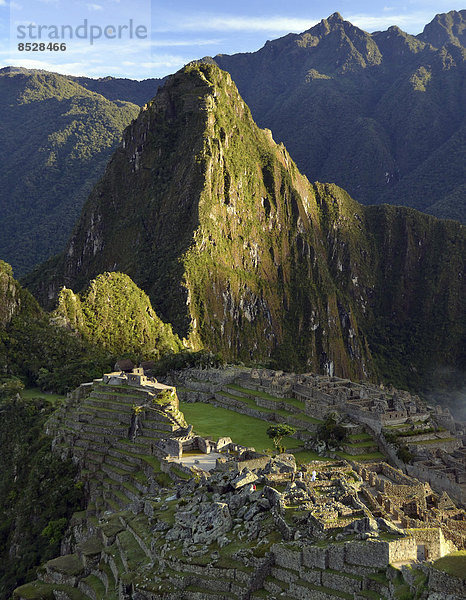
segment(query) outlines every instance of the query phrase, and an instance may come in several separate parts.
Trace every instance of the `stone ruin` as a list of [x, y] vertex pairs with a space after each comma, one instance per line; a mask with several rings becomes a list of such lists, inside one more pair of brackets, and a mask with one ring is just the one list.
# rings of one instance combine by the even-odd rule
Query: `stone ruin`
[[[294, 455], [269, 456], [235, 444], [229, 437], [214, 441], [195, 435], [180, 412], [174, 387], [158, 383], [139, 371], [123, 373], [119, 371], [77, 389], [47, 424], [57, 452], [70, 456], [79, 464], [90, 502], [83, 512], [75, 515], [60, 555], [39, 570], [39, 581], [16, 589], [13, 600], [37, 600], [47, 593], [60, 600], [109, 598], [116, 600], [240, 600], [268, 599], [365, 600], [369, 598], [396, 599], [402, 584], [417, 593], [420, 578], [431, 600], [459, 600], [465, 596], [465, 582], [432, 568], [429, 562], [466, 546], [466, 516], [446, 491], [435, 492], [434, 487], [384, 462], [362, 463], [344, 460], [316, 461], [297, 467]], [[273, 390], [279, 399], [298, 393], [301, 385], [325, 394], [333, 388], [334, 407], [350, 403], [365, 393], [337, 378], [327, 378], [315, 386], [301, 376], [272, 372], [243, 370], [239, 380], [257, 390]], [[199, 394], [237, 380], [232, 370], [225, 376], [217, 372], [215, 382], [200, 373]], [[215, 457], [214, 468], [187, 467], [182, 458], [194, 454]], [[422, 416], [424, 407], [413, 408], [409, 397], [387, 409]], [[452, 456], [449, 469], [463, 458]], [[161, 391], [166, 402], [153, 403]], [[374, 392], [373, 401], [383, 402]], [[135, 414], [139, 425], [134, 431]]]

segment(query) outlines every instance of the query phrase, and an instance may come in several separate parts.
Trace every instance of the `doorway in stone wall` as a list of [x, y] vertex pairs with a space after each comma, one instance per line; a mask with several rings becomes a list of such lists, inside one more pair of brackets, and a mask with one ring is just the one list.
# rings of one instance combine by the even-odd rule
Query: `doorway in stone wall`
[[425, 561], [426, 559], [426, 549], [425, 545], [417, 545], [417, 560], [420, 561]]

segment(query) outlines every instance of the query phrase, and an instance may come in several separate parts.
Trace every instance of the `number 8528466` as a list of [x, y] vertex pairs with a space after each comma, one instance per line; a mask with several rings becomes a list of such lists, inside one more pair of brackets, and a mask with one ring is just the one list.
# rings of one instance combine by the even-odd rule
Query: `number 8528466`
[[40, 51], [66, 51], [66, 43], [54, 43], [36, 42], [32, 43], [28, 42], [26, 43], [18, 43], [18, 51], [24, 51], [28, 52], [31, 51], [35, 52]]

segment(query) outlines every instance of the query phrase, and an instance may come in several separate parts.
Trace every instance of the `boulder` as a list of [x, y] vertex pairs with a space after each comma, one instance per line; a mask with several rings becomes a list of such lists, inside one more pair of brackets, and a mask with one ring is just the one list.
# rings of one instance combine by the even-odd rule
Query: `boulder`
[[239, 489], [245, 486], [252, 484], [258, 480], [258, 476], [248, 469], [244, 469], [236, 478], [232, 480], [231, 484], [234, 489]]

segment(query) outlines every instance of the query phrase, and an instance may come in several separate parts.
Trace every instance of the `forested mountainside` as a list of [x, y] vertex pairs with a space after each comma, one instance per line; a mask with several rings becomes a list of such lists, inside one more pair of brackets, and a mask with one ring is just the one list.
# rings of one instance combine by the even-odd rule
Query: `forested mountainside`
[[146, 294], [137, 287], [128, 276], [120, 273], [104, 273], [91, 282], [87, 290], [80, 296], [67, 289], [61, 289], [57, 309], [51, 314], [44, 311], [28, 291], [23, 289], [13, 277], [11, 266], [0, 260], [0, 395], [3, 383], [20, 381], [24, 384], [62, 393], [72, 390], [85, 380], [91, 380], [112, 369], [118, 357], [130, 356], [137, 362], [143, 360], [157, 360], [168, 354], [179, 352], [184, 346], [168, 324], [163, 323], [155, 313]]
[[34, 578], [37, 566], [42, 562], [51, 559], [59, 553], [61, 539], [73, 512], [80, 510], [83, 499], [83, 483], [75, 480], [78, 470], [71, 460], [64, 462], [52, 450], [52, 441], [44, 432], [44, 423], [54, 410], [54, 406], [43, 398], [25, 399], [0, 384], [0, 471], [2, 475], [0, 479], [0, 558], [2, 567], [0, 571], [0, 599], [7, 600], [16, 586]]
[[171, 322], [177, 335], [190, 338], [191, 344], [221, 353], [225, 359], [248, 361], [272, 360], [284, 368], [322, 371], [360, 379], [382, 375], [389, 381], [414, 386], [425, 380], [434, 364], [460, 365], [464, 359], [464, 262], [465, 228], [456, 222], [441, 221], [407, 208], [387, 206], [364, 208], [334, 184], [312, 184], [300, 173], [283, 145], [274, 143], [270, 131], [258, 129], [229, 75], [211, 64], [192, 64], [173, 75], [127, 130], [103, 177], [90, 196], [65, 252], [28, 277], [29, 286], [45, 304], [52, 305], [63, 284], [77, 292], [86, 287], [90, 279], [109, 269], [125, 272], [150, 296], [154, 308], [164, 322]]
[[258, 124], [271, 129], [276, 140], [284, 142], [300, 169], [309, 179], [337, 183], [363, 204], [385, 203], [410, 206], [439, 217], [466, 221], [466, 132], [465, 37], [466, 10], [437, 15], [419, 36], [411, 36], [395, 26], [370, 34], [356, 27], [336, 13], [302, 34], [290, 34], [267, 43], [258, 52], [216, 56], [213, 61], [229, 72]]
[[0, 256], [12, 265], [16, 275], [20, 276], [31, 270], [33, 266], [62, 250], [67, 241], [85, 200], [93, 187], [102, 174], [110, 157], [120, 140], [122, 131], [138, 114], [140, 107], [133, 102], [144, 104], [155, 94], [159, 81], [154, 79], [142, 82], [109, 78], [98, 80], [70, 77], [43, 71], [9, 68], [0, 69], [0, 104], [2, 111], [2, 126], [0, 130], [0, 208], [2, 215], [0, 226]]
[[126, 78], [115, 78], [110, 76], [96, 79], [87, 77], [76, 77], [70, 76], [69, 79], [74, 81], [83, 87], [93, 92], [100, 94], [109, 100], [114, 101], [118, 100], [123, 101], [130, 102], [138, 106], [142, 106], [154, 97], [159, 86], [162, 85], [166, 78], [152, 78], [140, 81]]

